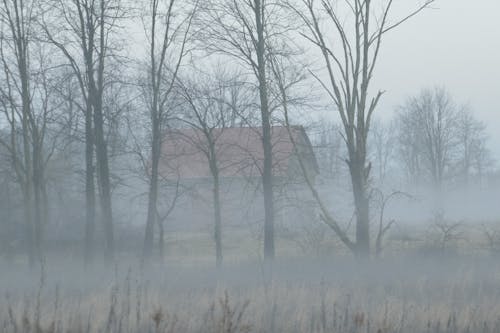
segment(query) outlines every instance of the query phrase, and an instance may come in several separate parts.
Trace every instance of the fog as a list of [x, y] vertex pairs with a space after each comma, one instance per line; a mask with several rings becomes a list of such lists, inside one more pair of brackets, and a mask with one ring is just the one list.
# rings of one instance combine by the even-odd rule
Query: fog
[[[432, 10], [400, 27], [399, 32], [388, 35], [378, 69], [376, 84], [386, 90], [387, 94], [382, 102], [380, 112], [386, 115], [390, 114], [402, 99], [424, 86], [433, 85], [444, 85], [462, 102], [470, 103], [479, 117], [489, 125], [488, 132], [492, 139], [491, 147], [496, 157], [500, 156], [499, 144], [500, 140], [499, 132], [496, 126], [498, 119], [497, 113], [500, 107], [496, 93], [499, 86], [497, 78], [500, 74], [500, 69], [497, 63], [500, 53], [500, 42], [496, 36], [500, 28], [500, 23], [494, 18], [500, 7], [498, 1], [486, 0], [472, 1], [462, 0], [444, 0], [434, 4]], [[399, 7], [411, 6], [407, 2]]]
[[57, 331], [75, 330], [94, 331], [146, 332], [155, 330], [168, 331], [221, 332], [227, 330], [239, 332], [254, 331], [321, 332], [373, 330], [416, 332], [428, 331], [489, 332], [498, 330], [498, 271], [493, 261], [449, 258], [441, 262], [422, 258], [410, 257], [403, 260], [385, 260], [360, 267], [348, 261], [330, 258], [326, 261], [278, 261], [273, 270], [274, 281], [265, 281], [256, 264], [234, 265], [217, 272], [211, 267], [183, 267], [175, 265], [151, 268], [139, 274], [134, 270], [118, 266], [112, 272], [100, 270], [83, 274], [81, 269], [69, 264], [59, 267], [45, 266], [43, 273], [20, 269], [14, 274], [11, 267], [0, 279], [9, 290], [1, 303], [3, 327], [10, 327], [19, 319], [18, 330], [26, 331], [38, 325], [40, 330]]
[[4, 0], [0, 6], [0, 332], [12, 333], [104, 332], [109, 333], [239, 332], [382, 333], [481, 333], [500, 332], [500, 146], [499, 110], [500, 42], [498, 38], [500, 3], [491, 0], [337, 1], [286, 0], [280, 1], [189, 0], [93, 1]]

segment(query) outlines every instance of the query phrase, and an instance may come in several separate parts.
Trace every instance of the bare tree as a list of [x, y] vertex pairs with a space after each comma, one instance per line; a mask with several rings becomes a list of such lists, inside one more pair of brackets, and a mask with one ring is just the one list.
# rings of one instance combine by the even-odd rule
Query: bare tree
[[421, 141], [422, 139], [418, 130], [415, 130], [420, 126], [412, 118], [398, 115], [395, 121], [397, 129], [396, 128], [397, 142], [397, 154], [403, 169], [407, 182], [412, 186], [417, 188], [422, 180], [425, 168], [423, 164], [421, 150]]
[[[441, 88], [436, 88], [432, 90], [423, 90], [418, 96], [410, 98], [401, 109], [399, 116], [399, 123], [402, 124], [400, 131], [400, 135], [404, 137], [411, 135], [412, 140], [405, 141], [406, 144], [410, 144], [416, 151], [417, 157], [428, 176], [431, 177], [433, 186], [439, 191], [442, 187], [446, 174], [452, 166], [453, 156], [456, 150], [457, 144], [456, 136], [458, 125], [459, 108], [445, 89]], [[411, 131], [410, 134], [405, 131]]]
[[196, 73], [197, 79], [185, 80], [179, 83], [179, 93], [186, 106], [186, 111], [181, 117], [182, 121], [194, 129], [196, 134], [182, 137], [206, 156], [213, 184], [212, 196], [214, 216], [214, 236], [216, 252], [216, 264], [219, 268], [223, 262], [222, 243], [222, 212], [221, 189], [221, 172], [228, 163], [233, 163], [237, 161], [224, 161], [221, 156], [226, 146], [219, 144], [219, 139], [224, 133], [225, 129], [235, 124], [237, 119], [245, 110], [235, 110], [234, 105], [238, 103], [237, 96], [242, 95], [236, 90], [243, 85], [237, 81], [238, 73], [234, 74], [228, 73], [219, 64], [213, 74]]
[[275, 254], [274, 235], [274, 212], [273, 175], [272, 173], [273, 159], [271, 136], [272, 117], [270, 103], [269, 79], [268, 75], [269, 67], [269, 61], [272, 50], [271, 46], [276, 40], [280, 40], [283, 32], [287, 31], [289, 22], [283, 15], [283, 6], [278, 2], [263, 0], [238, 1], [230, 0], [212, 0], [204, 2], [202, 19], [199, 23], [204, 27], [201, 35], [208, 52], [221, 54], [235, 60], [246, 69], [256, 80], [259, 93], [260, 118], [262, 129], [262, 140], [264, 156], [262, 179], [264, 198], [264, 256], [266, 260], [273, 259]]
[[492, 256], [493, 255], [498, 255], [500, 252], [500, 231], [497, 225], [491, 225], [483, 224], [481, 227], [482, 232], [484, 235], [486, 243], [486, 247]]
[[[150, 122], [143, 123], [143, 114], [132, 113], [128, 113], [125, 118], [127, 125], [127, 132], [129, 136], [128, 145], [128, 153], [136, 157], [135, 163], [128, 166], [129, 175], [136, 177], [141, 183], [145, 184], [147, 191], [143, 193], [138, 193], [136, 198], [149, 197], [149, 186], [151, 179], [151, 149]], [[175, 177], [175, 179], [170, 175], [165, 175], [158, 171], [158, 197], [159, 199], [156, 208], [157, 215], [155, 219], [156, 227], [158, 227], [158, 242], [159, 258], [163, 260], [165, 253], [165, 223], [175, 209], [179, 200], [185, 193], [189, 191], [189, 187], [185, 186], [181, 182], [179, 170], [172, 170]], [[162, 154], [160, 161], [170, 160], [173, 156], [166, 156]], [[162, 142], [165, 142], [166, 137], [162, 137]], [[145, 110], [148, 114], [150, 110]], [[169, 166], [172, 164], [166, 162]], [[166, 136], [165, 130], [163, 133]]]
[[173, 184], [171, 180], [166, 180], [161, 183], [165, 184], [164, 188], [171, 190], [173, 187], [173, 192], [170, 192], [170, 196], [171, 200], [164, 209], [158, 208], [157, 222], [159, 230], [159, 239], [158, 243], [159, 255], [160, 259], [163, 260], [165, 255], [165, 222], [169, 217], [174, 210], [177, 204], [178, 200], [182, 197], [186, 190], [180, 183], [180, 178], [178, 178]]
[[38, 41], [35, 28], [36, 24], [35, 19], [39, 11], [39, 3], [35, 1], [22, 2], [17, 1], [3, 0], [0, 12], [0, 54], [2, 81], [0, 88], [0, 106], [5, 122], [8, 126], [9, 136], [0, 138], [0, 144], [8, 152], [23, 198], [23, 209], [26, 228], [26, 240], [29, 260], [31, 264], [42, 257], [43, 249], [43, 227], [47, 219], [48, 210], [45, 169], [47, 162], [51, 155], [46, 146], [46, 136], [53, 109], [51, 102], [52, 87], [53, 83], [50, 74], [47, 49]]
[[49, 17], [43, 16], [41, 25], [49, 42], [56, 46], [65, 58], [67, 64], [72, 70], [78, 81], [83, 102], [80, 106], [85, 115], [86, 175], [86, 221], [85, 244], [85, 262], [91, 262], [94, 244], [95, 214], [94, 147], [96, 160], [99, 200], [105, 237], [105, 256], [108, 261], [114, 258], [114, 240], [109, 161], [105, 127], [103, 100], [107, 84], [106, 70], [108, 61], [112, 55], [112, 38], [117, 28], [117, 22], [123, 14], [123, 6], [119, 0], [73, 0], [71, 1], [58, 1], [48, 4], [47, 12], [54, 13]]
[[151, 258], [154, 240], [154, 229], [157, 217], [158, 187], [158, 170], [161, 152], [161, 145], [164, 126], [167, 120], [168, 112], [173, 112], [167, 104], [174, 84], [177, 79], [178, 72], [184, 58], [189, 50], [186, 47], [190, 35], [192, 22], [197, 6], [196, 2], [190, 9], [185, 10], [185, 4], [174, 0], [151, 0], [149, 10], [143, 24], [147, 35], [149, 48], [148, 75], [149, 83], [144, 86], [144, 93], [150, 113], [151, 133], [151, 168], [149, 185], [148, 206], [143, 252], [143, 259]]
[[369, 139], [369, 151], [372, 157], [374, 170], [376, 175], [376, 180], [379, 186], [383, 186], [386, 182], [388, 175], [394, 176], [391, 172], [391, 162], [393, 161], [397, 138], [395, 134], [395, 127], [393, 123], [385, 123], [381, 121], [373, 121]]
[[473, 164], [475, 168], [477, 174], [476, 174], [479, 186], [483, 186], [483, 180], [486, 173], [494, 168], [496, 164], [496, 160], [492, 156], [491, 151], [488, 149], [486, 140], [481, 140], [474, 150], [473, 155]]
[[435, 240], [439, 250], [444, 253], [450, 245], [452, 243], [456, 242], [464, 237], [463, 223], [459, 222], [448, 222], [444, 220], [442, 216], [440, 216], [434, 221], [434, 225], [431, 228], [435, 230], [436, 236]]
[[396, 119], [399, 151], [402, 162], [410, 181], [415, 184], [420, 183], [425, 175], [433, 180], [431, 185], [439, 192], [446, 181], [453, 182], [468, 186], [470, 177], [476, 175], [480, 179], [485, 169], [491, 162], [491, 156], [486, 147], [487, 138], [485, 125], [476, 119], [469, 106], [457, 104], [445, 88], [423, 89], [420, 94], [410, 98], [399, 109]]
[[[348, 152], [347, 162], [350, 173], [356, 211], [356, 240], [352, 243], [343, 232], [339, 234], [346, 244], [360, 257], [369, 257], [370, 246], [369, 181], [371, 166], [367, 159], [367, 140], [371, 125], [372, 116], [383, 93], [379, 91], [374, 97], [369, 96], [370, 86], [376, 66], [384, 36], [432, 4], [434, 0], [427, 0], [406, 16], [393, 22], [390, 17], [394, 1], [390, 0], [376, 6], [369, 0], [356, 0], [346, 1], [343, 7], [334, 1], [326, 0], [319, 3], [313, 0], [290, 1], [290, 8], [304, 24], [306, 30], [301, 34], [320, 50], [326, 71], [326, 77], [317, 72], [313, 74], [324, 88], [341, 118], [344, 139]], [[346, 12], [349, 16], [347, 21], [342, 17]], [[339, 226], [333, 219], [329, 224]], [[327, 25], [322, 21], [325, 17]], [[330, 44], [334, 41], [338, 42], [334, 45]], [[336, 227], [337, 232], [341, 229]]]
[[465, 186], [469, 185], [470, 178], [474, 171], [475, 171], [480, 178], [484, 168], [490, 158], [489, 151], [485, 149], [487, 138], [485, 124], [475, 118], [469, 108], [465, 107], [459, 112], [457, 121], [458, 155], [458, 165], [460, 177]]
[[409, 199], [413, 197], [409, 194], [401, 191], [394, 191], [387, 195], [385, 195], [381, 190], [377, 190], [380, 200], [379, 199], [380, 207], [379, 216], [378, 227], [375, 245], [375, 253], [376, 257], [380, 257], [382, 253], [383, 247], [383, 239], [387, 233], [396, 222], [395, 220], [391, 220], [386, 223], [385, 220], [385, 213], [387, 206], [390, 202], [390, 201], [399, 197], [405, 197]]
[[311, 130], [314, 134], [311, 139], [313, 141], [313, 145], [318, 163], [320, 174], [323, 179], [335, 180], [339, 181], [342, 177], [343, 166], [342, 155], [343, 157], [342, 145], [343, 143], [341, 134], [341, 130], [338, 124], [331, 120], [322, 118], [317, 123], [310, 126]]

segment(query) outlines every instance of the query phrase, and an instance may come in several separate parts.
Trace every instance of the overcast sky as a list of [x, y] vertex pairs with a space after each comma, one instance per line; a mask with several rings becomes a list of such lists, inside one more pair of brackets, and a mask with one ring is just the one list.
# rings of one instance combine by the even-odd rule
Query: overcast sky
[[[436, 0], [433, 9], [427, 9], [401, 26], [386, 35], [382, 48], [376, 73], [371, 88], [386, 91], [377, 111], [378, 116], [386, 119], [392, 116], [396, 107], [404, 102], [407, 97], [417, 94], [424, 87], [445, 86], [457, 102], [469, 104], [478, 118], [487, 124], [490, 139], [489, 146], [496, 159], [500, 161], [500, 0]], [[395, 0], [394, 5], [394, 18], [403, 17], [425, 0]], [[138, 40], [143, 40], [144, 33], [141, 27], [136, 33]]]
[[[382, 117], [390, 116], [397, 105], [401, 104], [407, 96], [416, 94], [422, 87], [445, 86], [458, 102], [470, 104], [478, 118], [487, 123], [491, 149], [496, 159], [500, 161], [500, 20], [498, 16], [500, 12], [500, 0], [436, 0], [435, 9], [427, 10], [388, 35], [387, 34], [373, 86], [387, 91], [378, 111]], [[399, 0], [398, 11], [402, 10], [405, 5], [409, 8], [418, 1], [408, 0]]]

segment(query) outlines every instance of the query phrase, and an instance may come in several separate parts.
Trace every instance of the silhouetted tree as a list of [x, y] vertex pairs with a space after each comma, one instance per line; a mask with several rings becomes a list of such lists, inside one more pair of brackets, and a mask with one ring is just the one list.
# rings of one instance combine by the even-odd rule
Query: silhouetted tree
[[[356, 0], [346, 1], [342, 6], [335, 1], [327, 0], [319, 2], [312, 0], [301, 0], [299, 1], [289, 1], [289, 7], [304, 24], [304, 31], [300, 33], [316, 47], [321, 54], [326, 73], [313, 72], [313, 74], [325, 89], [341, 119], [344, 139], [348, 153], [346, 161], [349, 168], [356, 212], [356, 238], [353, 242], [343, 233], [335, 220], [330, 220], [328, 225], [334, 225], [337, 232], [346, 245], [362, 258], [370, 255], [370, 227], [369, 182], [371, 165], [367, 159], [367, 142], [373, 114], [382, 95], [381, 91], [370, 97], [370, 88], [384, 36], [432, 4], [434, 0], [428, 0], [406, 16], [391, 23], [390, 13], [393, 6], [393, 0], [376, 3], [370, 0]], [[332, 216], [324, 212], [325, 220]], [[343, 18], [347, 14], [347, 19]]]
[[222, 247], [222, 212], [221, 189], [221, 170], [229, 164], [237, 162], [224, 160], [221, 156], [227, 147], [219, 143], [219, 138], [223, 135], [226, 128], [234, 126], [237, 119], [243, 115], [245, 107], [237, 110], [234, 104], [239, 104], [237, 98], [241, 95], [240, 90], [245, 86], [237, 80], [239, 74], [226, 73], [220, 64], [213, 74], [196, 73], [192, 79], [183, 80], [179, 85], [179, 93], [186, 110], [181, 116], [182, 121], [194, 129], [193, 135], [180, 138], [186, 141], [204, 154], [206, 157], [213, 183], [213, 189], [212, 193], [214, 217], [214, 236], [216, 252], [216, 266], [221, 267], [223, 258]]
[[143, 252], [143, 259], [151, 257], [153, 247], [154, 229], [157, 217], [158, 185], [158, 170], [161, 151], [162, 136], [168, 113], [172, 111], [168, 103], [171, 91], [177, 78], [178, 72], [184, 58], [188, 52], [187, 43], [190, 36], [192, 21], [197, 7], [196, 3], [192, 6], [186, 6], [186, 3], [173, 0], [151, 0], [149, 4], [148, 12], [144, 21], [144, 27], [147, 34], [149, 48], [147, 70], [148, 83], [143, 88], [144, 95], [147, 101], [147, 106], [150, 112], [151, 134], [151, 165], [148, 200], [148, 207]]
[[272, 110], [270, 104], [270, 96], [269, 59], [274, 50], [273, 45], [283, 44], [283, 34], [289, 30], [290, 24], [289, 18], [284, 13], [282, 3], [265, 0], [237, 1], [229, 0], [212, 0], [204, 2], [200, 26], [203, 27], [200, 35], [208, 52], [217, 53], [236, 61], [256, 79], [259, 96], [260, 119], [262, 130], [262, 140], [264, 156], [262, 179], [264, 198], [264, 259], [273, 259], [275, 254], [274, 233], [274, 214], [273, 173], [272, 171], [273, 161], [271, 136], [272, 116]]
[[[119, 0], [101, 0], [97, 1], [79, 0], [63, 1], [59, 0], [49, 4], [45, 15], [41, 20], [43, 29], [48, 40], [59, 49], [66, 60], [66, 64], [70, 67], [78, 81], [83, 102], [82, 108], [85, 115], [86, 199], [85, 262], [90, 262], [93, 256], [95, 225], [95, 181], [94, 168], [97, 167], [97, 175], [100, 210], [105, 237], [105, 256], [108, 261], [112, 260], [114, 256], [114, 237], [110, 174], [108, 148], [106, 137], [104, 107], [103, 100], [109, 77], [106, 71], [110, 58], [113, 54], [113, 37], [116, 32], [119, 20], [122, 16], [124, 8]], [[94, 167], [94, 151], [96, 159]]]

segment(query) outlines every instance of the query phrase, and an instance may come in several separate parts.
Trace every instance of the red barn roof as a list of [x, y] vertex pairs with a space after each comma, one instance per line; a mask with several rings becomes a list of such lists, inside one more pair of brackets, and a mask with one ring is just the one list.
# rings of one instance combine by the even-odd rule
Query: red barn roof
[[[255, 177], [261, 175], [264, 157], [262, 141], [262, 127], [233, 127], [231, 128], [221, 128], [213, 129], [212, 133], [220, 173], [220, 177]], [[208, 148], [207, 139], [201, 130], [195, 129], [178, 129], [167, 132], [162, 143], [162, 155], [160, 163], [160, 173], [163, 177], [170, 178], [191, 179], [211, 177], [207, 154]], [[317, 166], [310, 142], [302, 127], [292, 127], [291, 132], [297, 145], [296, 151], [286, 127], [276, 126], [272, 128], [273, 172], [275, 176], [284, 176], [289, 175], [291, 158], [297, 150], [313, 164], [313, 168], [317, 173]]]

